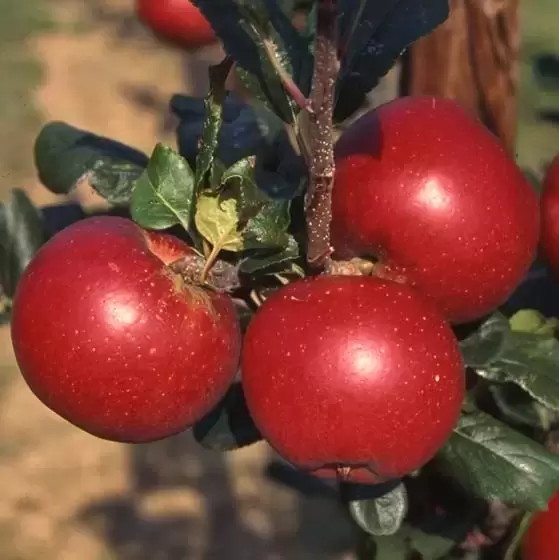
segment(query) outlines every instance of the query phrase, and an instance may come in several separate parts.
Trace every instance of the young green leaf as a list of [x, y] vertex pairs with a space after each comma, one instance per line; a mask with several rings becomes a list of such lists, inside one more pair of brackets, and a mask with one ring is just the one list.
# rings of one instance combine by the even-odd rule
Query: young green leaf
[[448, 0], [391, 0], [380, 2], [373, 0], [347, 0], [342, 3], [341, 26], [342, 48], [345, 54], [342, 60], [338, 89], [338, 101], [334, 117], [338, 121], [344, 120], [356, 110], [362, 101], [364, 95], [376, 86], [381, 78], [390, 70], [396, 60], [409, 45], [430, 32], [447, 19], [449, 12]]
[[6, 304], [5, 298], [13, 298], [19, 278], [29, 262], [47, 239], [42, 217], [24, 191], [20, 189], [14, 189], [10, 199], [0, 205], [0, 294]]
[[255, 425], [248, 410], [241, 382], [235, 382], [230, 388], [226, 395], [218, 405], [193, 427], [193, 434], [196, 441], [205, 448], [217, 451], [230, 451], [244, 447], [260, 441], [262, 437]]
[[43, 127], [35, 142], [34, 150], [35, 162], [41, 182], [51, 191], [58, 194], [69, 194], [81, 181], [86, 180], [92, 188], [113, 205], [125, 205], [129, 203], [134, 182], [142, 173], [148, 161], [147, 156], [141, 152], [118, 142], [81, 130], [62, 122], [52, 122]]
[[386, 492], [374, 497], [370, 497], [350, 499], [348, 505], [351, 516], [360, 528], [364, 531], [369, 534], [378, 536], [395, 534], [399, 529], [407, 513], [407, 492], [403, 482], [395, 486], [393, 484], [386, 488]]
[[532, 309], [521, 309], [514, 314], [510, 319], [510, 326], [513, 331], [537, 334], [546, 335], [555, 335], [559, 322], [558, 318], [546, 318], [543, 314], [536, 310]]
[[443, 468], [457, 480], [466, 490], [483, 499], [490, 500], [499, 500], [529, 511], [545, 508], [548, 502], [559, 486], [559, 457], [552, 454], [539, 444], [483, 412], [476, 410], [462, 413], [458, 424], [445, 446], [438, 453], [437, 460]]
[[133, 220], [143, 227], [158, 230], [164, 229], [179, 224], [188, 232], [190, 228], [194, 202], [194, 174], [188, 162], [171, 148], [158, 144], [155, 148], [145, 171], [137, 181], [132, 194], [131, 207], [131, 215]]
[[231, 197], [224, 197], [218, 194], [201, 194], [198, 199], [196, 206], [195, 223], [198, 232], [214, 247], [224, 250], [238, 252], [244, 250], [244, 242], [242, 234], [239, 230], [240, 224], [237, 199]]

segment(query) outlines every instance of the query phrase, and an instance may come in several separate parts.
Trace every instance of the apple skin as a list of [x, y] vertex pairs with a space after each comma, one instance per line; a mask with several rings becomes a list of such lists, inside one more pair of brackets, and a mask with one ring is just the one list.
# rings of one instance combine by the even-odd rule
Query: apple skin
[[195, 49], [210, 45], [217, 42], [217, 38], [213, 29], [200, 10], [189, 0], [136, 0], [136, 12], [139, 19], [156, 35], [169, 42], [187, 49]]
[[548, 265], [555, 275], [559, 278], [559, 153], [551, 163], [544, 177], [541, 200], [541, 246], [542, 254]]
[[543, 511], [536, 513], [524, 537], [522, 544], [522, 560], [557, 560], [559, 548], [559, 493], [556, 493], [549, 502], [547, 511]]
[[505, 302], [524, 277], [535, 257], [539, 235], [539, 203], [535, 191], [494, 135], [451, 100], [427, 96], [399, 98], [365, 114], [342, 134], [335, 147], [336, 170], [333, 197], [332, 240], [338, 257], [376, 256], [379, 260], [378, 274], [403, 279], [434, 300], [448, 320], [454, 323], [465, 323], [479, 319]]
[[403, 476], [425, 464], [445, 442], [458, 420], [465, 389], [464, 368], [456, 337], [432, 303], [405, 285], [374, 277], [340, 276], [320, 276], [292, 283], [270, 296], [256, 313], [245, 334], [241, 362], [242, 378], [247, 404], [256, 425], [273, 448], [290, 463], [319, 477], [372, 484]]
[[145, 231], [128, 219], [105, 216], [85, 219], [63, 230], [46, 243], [35, 256], [20, 279], [14, 300], [11, 331], [15, 355], [21, 371], [30, 388], [45, 405], [73, 424], [94, 435], [109, 440], [133, 443], [158, 440], [188, 428], [212, 408], [226, 392], [238, 369], [241, 341], [240, 329], [233, 302], [228, 296], [187, 284], [166, 265], [191, 252], [190, 247], [170, 235]]

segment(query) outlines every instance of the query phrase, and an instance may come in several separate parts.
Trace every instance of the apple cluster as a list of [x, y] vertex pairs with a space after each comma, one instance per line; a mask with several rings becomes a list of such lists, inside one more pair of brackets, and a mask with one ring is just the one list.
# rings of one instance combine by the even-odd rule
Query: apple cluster
[[[452, 101], [430, 97], [408, 97], [391, 102], [364, 115], [341, 135], [335, 150], [336, 167], [332, 206], [332, 240], [334, 262], [365, 258], [370, 267], [355, 274], [313, 274], [280, 287], [257, 308], [243, 336], [232, 295], [212, 285], [211, 276], [191, 273], [203, 255], [168, 233], [148, 231], [120, 216], [88, 218], [64, 229], [43, 246], [21, 276], [13, 306], [12, 333], [17, 362], [32, 391], [53, 411], [87, 432], [106, 439], [131, 443], [158, 440], [192, 427], [219, 402], [239, 374], [250, 413], [261, 434], [285, 460], [318, 476], [368, 484], [404, 476], [428, 462], [445, 442], [458, 420], [465, 392], [464, 365], [453, 326], [479, 320], [505, 302], [525, 276], [535, 256], [540, 232], [539, 204], [536, 193], [496, 137]], [[557, 252], [558, 218], [546, 216], [548, 253]]]

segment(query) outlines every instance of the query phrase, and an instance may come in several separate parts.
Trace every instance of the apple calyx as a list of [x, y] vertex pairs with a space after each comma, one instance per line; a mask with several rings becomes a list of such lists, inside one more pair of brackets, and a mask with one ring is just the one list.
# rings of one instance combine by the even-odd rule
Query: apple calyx
[[196, 253], [190, 253], [167, 265], [170, 271], [178, 275], [187, 283], [196, 286], [209, 288], [221, 293], [231, 293], [240, 287], [239, 271], [238, 267], [224, 260], [216, 259], [208, 268], [208, 260], [202, 256]]
[[380, 261], [373, 258], [354, 257], [348, 260], [330, 260], [327, 267], [324, 272], [325, 275], [342, 276], [372, 276], [402, 284], [407, 283], [406, 275], [401, 271], [386, 265]]

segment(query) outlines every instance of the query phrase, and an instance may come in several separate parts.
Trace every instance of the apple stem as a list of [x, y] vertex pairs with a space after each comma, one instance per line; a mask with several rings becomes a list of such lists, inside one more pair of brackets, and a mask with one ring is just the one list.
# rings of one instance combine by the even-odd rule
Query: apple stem
[[339, 66], [337, 54], [337, 0], [320, 0], [318, 5], [314, 71], [308, 110], [300, 115], [306, 124], [305, 136], [309, 149], [308, 163], [310, 176], [305, 202], [308, 241], [307, 252], [307, 261], [312, 268], [325, 268], [333, 251], [330, 240], [330, 228], [332, 216], [331, 204], [335, 164], [333, 144], [334, 138], [332, 122], [333, 118], [334, 92]]
[[208, 275], [217, 259], [220, 252], [221, 252], [222, 246], [218, 243], [213, 246], [209, 254], [206, 259], [205, 263], [200, 275], [200, 283], [203, 284], [207, 283]]

